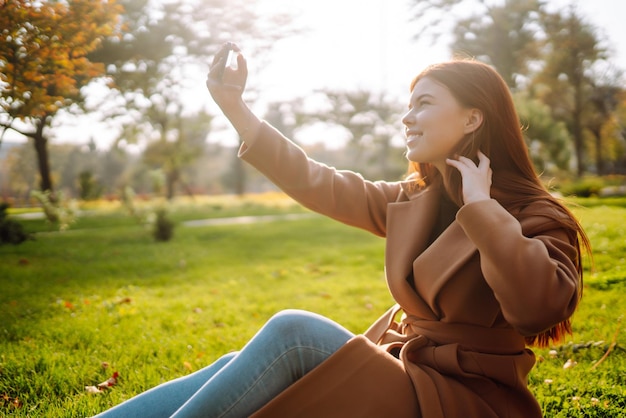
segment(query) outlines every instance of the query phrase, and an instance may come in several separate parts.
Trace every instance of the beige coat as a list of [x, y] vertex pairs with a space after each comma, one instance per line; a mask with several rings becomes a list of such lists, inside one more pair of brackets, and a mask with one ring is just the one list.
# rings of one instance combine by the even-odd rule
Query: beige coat
[[[416, 191], [403, 182], [370, 182], [353, 172], [336, 170], [307, 158], [303, 151], [267, 124], [263, 124], [259, 135], [250, 147], [243, 145], [239, 156], [254, 166], [293, 198], [312, 210], [386, 238], [385, 270], [389, 290], [403, 312], [400, 322], [395, 321], [396, 307], [390, 310], [362, 336], [355, 337], [329, 359], [257, 412], [253, 417], [428, 417], [510, 417], [529, 418], [541, 416], [540, 408], [527, 387], [527, 376], [534, 364], [534, 355], [525, 345], [524, 336], [537, 334], [568, 318], [575, 308], [577, 299], [576, 251], [565, 232], [543, 213], [556, 210], [546, 204], [534, 203], [518, 213], [510, 214], [495, 199], [466, 205], [458, 211], [455, 221], [428, 247], [428, 239], [439, 209], [440, 191], [434, 187]], [[385, 352], [391, 346], [401, 346], [400, 360]], [[415, 291], [406, 279], [413, 272]]]

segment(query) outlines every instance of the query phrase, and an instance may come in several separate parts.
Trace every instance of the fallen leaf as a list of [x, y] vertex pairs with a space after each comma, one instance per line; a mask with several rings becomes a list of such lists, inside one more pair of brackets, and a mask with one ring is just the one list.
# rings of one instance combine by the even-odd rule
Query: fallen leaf
[[10, 407], [13, 408], [20, 408], [24, 405], [23, 404], [17, 397], [14, 398], [5, 393], [0, 396], [0, 408]]
[[120, 305], [123, 304], [128, 304], [132, 303], [132, 299], [129, 297], [124, 297], [116, 302], [116, 304]]
[[101, 393], [102, 391], [103, 390], [95, 386], [85, 386], [85, 391], [92, 394]]
[[573, 361], [572, 359], [568, 359], [563, 366], [563, 369], [568, 369], [572, 368], [577, 365], [577, 362]]
[[100, 388], [106, 388], [111, 387], [117, 384], [118, 376], [119, 378], [119, 374], [117, 371], [113, 373], [112, 377], [111, 377], [105, 381], [98, 384], [97, 386]]

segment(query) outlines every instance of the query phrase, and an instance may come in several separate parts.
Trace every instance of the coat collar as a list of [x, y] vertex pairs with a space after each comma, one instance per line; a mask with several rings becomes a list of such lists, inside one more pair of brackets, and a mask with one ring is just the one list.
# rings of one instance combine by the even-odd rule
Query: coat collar
[[[421, 191], [405, 193], [406, 200], [389, 204], [387, 216], [386, 266], [386, 276], [389, 289], [396, 302], [406, 311], [424, 318], [438, 319], [439, 313], [435, 311], [437, 294], [450, 278], [477, 250], [474, 244], [465, 234], [461, 226], [455, 221], [442, 233], [434, 243], [428, 246], [428, 241], [439, 211], [441, 194], [441, 187], [431, 186]], [[417, 293], [406, 280], [412, 269], [415, 280]]]

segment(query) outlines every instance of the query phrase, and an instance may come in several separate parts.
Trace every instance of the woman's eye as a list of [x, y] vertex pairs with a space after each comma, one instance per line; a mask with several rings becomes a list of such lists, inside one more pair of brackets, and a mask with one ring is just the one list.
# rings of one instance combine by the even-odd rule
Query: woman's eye
[[426, 100], [423, 100], [419, 102], [419, 106], [422, 107], [430, 104], [430, 102]]

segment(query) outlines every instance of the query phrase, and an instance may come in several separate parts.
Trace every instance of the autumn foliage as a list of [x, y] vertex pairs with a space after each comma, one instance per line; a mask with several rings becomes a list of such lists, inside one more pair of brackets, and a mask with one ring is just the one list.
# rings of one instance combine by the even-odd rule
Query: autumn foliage
[[85, 56], [98, 47], [103, 37], [113, 34], [115, 30], [116, 15], [120, 13], [120, 8], [113, 1], [74, 0], [67, 2], [48, 1], [44, 2], [34, 2], [23, 0], [6, 0], [0, 4], [0, 27], [4, 28], [0, 34], [0, 79], [2, 83], [2, 110], [15, 118], [36, 118], [53, 115], [60, 109], [80, 99], [80, 88], [92, 79], [104, 73], [103, 64], [90, 62]]
[[[58, 111], [83, 102], [81, 89], [93, 79], [104, 74], [104, 66], [100, 63], [92, 63], [86, 55], [98, 48], [104, 37], [114, 35], [118, 29], [119, 15], [123, 8], [113, 0], [78, 0], [54, 1], [0, 0], [0, 125], [6, 129], [13, 129], [26, 136], [34, 139], [39, 158], [43, 190], [51, 189], [51, 185], [45, 174], [47, 164], [46, 141], [43, 130]], [[14, 124], [16, 119], [24, 123], [18, 127]]]

